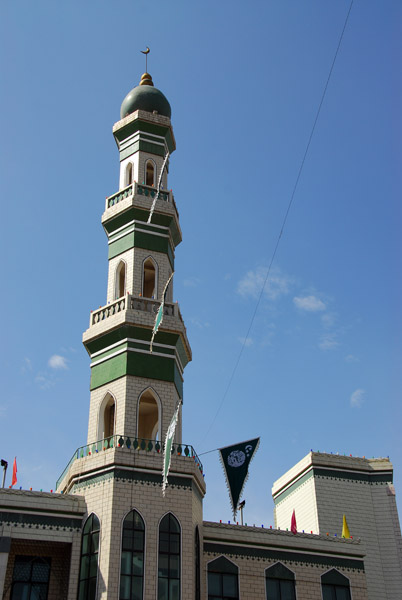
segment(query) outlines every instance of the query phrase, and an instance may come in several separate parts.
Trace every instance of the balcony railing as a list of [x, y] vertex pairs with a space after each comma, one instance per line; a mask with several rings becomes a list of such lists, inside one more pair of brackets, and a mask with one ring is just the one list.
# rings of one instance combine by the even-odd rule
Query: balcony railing
[[[106, 198], [106, 209], [110, 208], [114, 206], [126, 198], [135, 194], [151, 198], [155, 198], [157, 191], [156, 187], [139, 184], [135, 181], [134, 183], [121, 190], [111, 196]], [[168, 191], [160, 190], [158, 196], [158, 200], [169, 202], [173, 203], [173, 197], [172, 193]]]
[[[149, 299], [142, 297], [137, 297], [133, 295], [128, 295], [122, 297], [111, 303], [92, 312], [90, 320], [90, 327], [126, 309], [138, 310], [150, 313], [155, 315], [158, 311], [160, 305], [160, 301]], [[164, 315], [168, 316], [177, 317], [182, 320], [181, 314], [177, 303], [164, 303]]]
[[[141, 452], [151, 454], [163, 454], [164, 447], [164, 443], [157, 440], [152, 440], [119, 435], [116, 434], [109, 437], [81, 447], [76, 450], [63, 472], [58, 479], [56, 483], [56, 490], [65, 477], [73, 463], [77, 460], [87, 457], [95, 456], [111, 448], [124, 449], [134, 452]], [[191, 445], [174, 443], [171, 451], [172, 455], [180, 456], [184, 458], [193, 460], [203, 475], [203, 466], [199, 458], [194, 449]]]

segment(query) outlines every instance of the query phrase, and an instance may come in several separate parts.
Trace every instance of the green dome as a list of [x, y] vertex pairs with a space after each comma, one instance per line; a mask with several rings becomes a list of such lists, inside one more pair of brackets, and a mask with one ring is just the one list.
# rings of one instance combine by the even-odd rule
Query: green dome
[[152, 78], [148, 73], [144, 73], [141, 78], [140, 84], [128, 93], [122, 103], [120, 113], [122, 119], [137, 110], [143, 110], [151, 113], [155, 111], [159, 114], [171, 118], [171, 108], [169, 102], [162, 92], [153, 86]]

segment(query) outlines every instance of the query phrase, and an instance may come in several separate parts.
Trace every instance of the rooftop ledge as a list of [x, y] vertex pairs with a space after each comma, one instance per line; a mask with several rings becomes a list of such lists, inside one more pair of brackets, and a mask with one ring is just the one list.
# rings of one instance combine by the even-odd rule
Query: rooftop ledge
[[[237, 546], [260, 548], [273, 548], [293, 550], [299, 552], [307, 552], [312, 555], [316, 553], [328, 556], [345, 556], [360, 560], [366, 555], [365, 543], [359, 538], [349, 539], [338, 537], [334, 535], [299, 532], [294, 534], [290, 531], [270, 527], [243, 525], [228, 523], [203, 521], [204, 543], [214, 543]], [[243, 531], [239, 538], [239, 530]]]
[[139, 182], [133, 182], [133, 183], [110, 196], [106, 198], [105, 211], [115, 206], [127, 198], [136, 196], [140, 196], [154, 200], [157, 196], [157, 202], [164, 202], [173, 205], [178, 215], [178, 213], [172, 190], [168, 190], [160, 189], [159, 191], [153, 186], [137, 183]]
[[[90, 318], [89, 328], [83, 335], [83, 340], [84, 344], [100, 335], [125, 323], [152, 329], [154, 325], [156, 316], [160, 306], [160, 301], [155, 300], [129, 294], [126, 295], [96, 310], [91, 311]], [[191, 348], [187, 336], [186, 328], [180, 310], [178, 303], [171, 303], [165, 302], [164, 307], [164, 316], [163, 321], [159, 329], [161, 331], [179, 333], [182, 337], [188, 356], [189, 362], [192, 358]]]
[[[81, 447], [76, 450], [56, 483], [55, 489], [61, 493], [68, 491], [71, 486], [71, 481], [74, 477], [83, 473], [93, 472], [108, 465], [115, 464], [128, 466], [155, 470], [155, 458], [158, 462], [156, 470], [159, 475], [162, 471], [164, 444], [158, 440], [151, 440], [133, 436], [115, 434], [104, 439], [99, 440]], [[190, 476], [193, 473], [198, 481], [200, 488], [205, 487], [204, 481], [203, 466], [193, 447], [189, 444], [173, 443], [171, 451], [172, 459], [170, 472], [173, 477], [177, 470]]]
[[302, 459], [278, 479], [274, 483], [272, 489], [273, 498], [280, 493], [305, 473], [313, 468], [316, 469], [328, 469], [340, 472], [349, 473], [361, 473], [370, 475], [383, 473], [392, 474], [393, 470], [392, 464], [388, 458], [370, 458], [316, 452], [312, 451]]
[[[102, 223], [108, 236], [110, 235], [110, 227], [108, 224], [113, 222], [115, 218], [132, 209], [140, 210], [144, 216], [138, 222], [151, 226], [160, 226], [163, 221], [165, 227], [168, 227], [172, 238], [173, 249], [182, 241], [182, 234], [179, 221], [179, 212], [177, 208], [172, 190], [157, 189], [153, 186], [148, 186], [134, 182], [110, 196], [106, 198], [105, 210], [102, 216]], [[147, 219], [155, 202], [154, 216], [148, 224]]]
[[120, 129], [138, 119], [171, 128], [171, 121], [169, 117], [164, 116], [157, 113], [152, 113], [138, 109], [115, 123], [113, 127], [113, 134], [117, 133]]

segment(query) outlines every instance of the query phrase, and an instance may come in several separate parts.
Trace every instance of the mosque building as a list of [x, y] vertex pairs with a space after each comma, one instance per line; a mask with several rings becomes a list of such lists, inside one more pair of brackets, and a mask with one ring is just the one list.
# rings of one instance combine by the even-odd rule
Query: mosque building
[[[82, 339], [91, 361], [91, 378], [87, 442], [77, 450], [57, 481], [54, 493], [1, 488], [0, 591], [4, 600], [354, 600], [396, 600], [402, 591], [402, 543], [393, 484], [393, 468], [389, 460], [343, 457], [311, 452], [274, 483], [275, 529], [203, 521], [203, 500], [206, 490], [202, 464], [182, 427], [184, 369], [193, 356], [179, 305], [173, 301], [175, 251], [182, 240], [178, 209], [168, 183], [169, 157], [176, 147], [169, 101], [155, 86], [148, 72], [122, 102], [120, 120], [112, 127], [119, 154], [119, 189], [107, 199], [102, 221], [108, 244], [107, 304], [91, 313], [89, 326]], [[175, 411], [178, 415], [166, 492], [162, 493], [163, 442]], [[353, 538], [335, 537], [342, 514], [346, 512]], [[299, 532], [288, 531], [293, 509], [297, 512]], [[153, 339], [156, 315], [164, 317]]]

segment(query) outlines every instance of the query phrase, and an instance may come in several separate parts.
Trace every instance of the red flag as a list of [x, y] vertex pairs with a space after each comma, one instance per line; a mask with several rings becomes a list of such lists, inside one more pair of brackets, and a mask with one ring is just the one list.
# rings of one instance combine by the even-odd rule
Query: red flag
[[11, 486], [14, 486], [17, 482], [17, 467], [16, 458], [15, 456], [13, 466], [13, 470]]
[[291, 532], [294, 534], [298, 533], [297, 532], [296, 518], [295, 514], [295, 510], [294, 509], [292, 514], [291, 521]]

